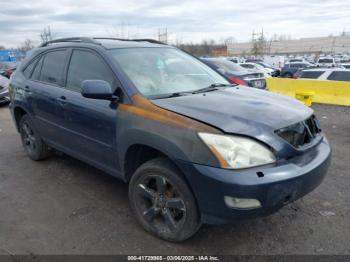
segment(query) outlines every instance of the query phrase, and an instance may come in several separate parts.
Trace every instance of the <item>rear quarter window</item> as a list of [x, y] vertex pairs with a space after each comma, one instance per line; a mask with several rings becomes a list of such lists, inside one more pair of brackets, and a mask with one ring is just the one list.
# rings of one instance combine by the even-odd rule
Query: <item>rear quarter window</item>
[[29, 63], [23, 71], [23, 75], [24, 74], [26, 78], [30, 78], [34, 68], [36, 66], [37, 62], [40, 59], [35, 59]]
[[347, 71], [335, 71], [333, 72], [329, 75], [327, 79], [329, 80], [340, 81], [350, 81], [350, 70], [349, 72]]
[[300, 78], [312, 79], [316, 79], [322, 75], [325, 71], [303, 71], [301, 74]]
[[42, 64], [43, 60], [43, 57], [41, 57], [38, 62], [37, 62], [31, 76], [32, 81], [33, 80], [39, 80], [41, 69]]

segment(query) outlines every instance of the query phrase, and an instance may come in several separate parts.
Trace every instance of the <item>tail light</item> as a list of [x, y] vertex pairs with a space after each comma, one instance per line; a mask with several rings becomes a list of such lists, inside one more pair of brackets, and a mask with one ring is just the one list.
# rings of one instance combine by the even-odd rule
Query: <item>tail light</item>
[[236, 84], [240, 85], [244, 85], [248, 86], [247, 82], [242, 79], [235, 77], [230, 77], [228, 78], [230, 82]]

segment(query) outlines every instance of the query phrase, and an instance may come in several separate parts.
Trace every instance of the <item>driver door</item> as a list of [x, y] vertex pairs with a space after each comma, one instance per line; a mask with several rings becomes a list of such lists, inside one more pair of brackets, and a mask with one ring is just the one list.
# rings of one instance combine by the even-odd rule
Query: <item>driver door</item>
[[68, 67], [66, 83], [65, 87], [59, 91], [57, 99], [64, 116], [61, 125], [62, 130], [61, 143], [65, 150], [78, 157], [95, 165], [113, 173], [119, 166], [117, 161], [116, 144], [117, 103], [105, 100], [99, 100], [86, 98], [81, 95], [81, 85], [84, 80], [103, 80], [108, 82], [112, 87], [116, 87], [117, 82], [111, 70], [104, 60], [97, 53], [83, 49], [73, 49]]

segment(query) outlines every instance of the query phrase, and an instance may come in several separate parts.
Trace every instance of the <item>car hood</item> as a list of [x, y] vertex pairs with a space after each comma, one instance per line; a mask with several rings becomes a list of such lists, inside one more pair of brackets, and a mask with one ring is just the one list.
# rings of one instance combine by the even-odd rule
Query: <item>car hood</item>
[[278, 148], [282, 147], [273, 141], [277, 139], [274, 130], [285, 127], [304, 120], [311, 116], [313, 111], [300, 102], [290, 98], [269, 92], [241, 86], [236, 87], [230, 87], [205, 93], [189, 95], [178, 97], [152, 100], [152, 103], [162, 108], [181, 114], [208, 124], [217, 128], [226, 133], [239, 134], [254, 137], [269, 144], [274, 144]]

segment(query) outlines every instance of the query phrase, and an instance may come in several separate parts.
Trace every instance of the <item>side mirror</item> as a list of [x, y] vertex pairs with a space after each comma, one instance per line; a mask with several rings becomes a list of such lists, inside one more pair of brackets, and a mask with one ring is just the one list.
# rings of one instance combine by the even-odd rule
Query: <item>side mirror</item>
[[101, 80], [86, 80], [82, 82], [82, 89], [81, 93], [83, 97], [95, 99], [109, 100], [114, 101], [114, 100], [118, 100], [118, 97], [114, 95], [111, 87], [109, 83], [105, 81]]

